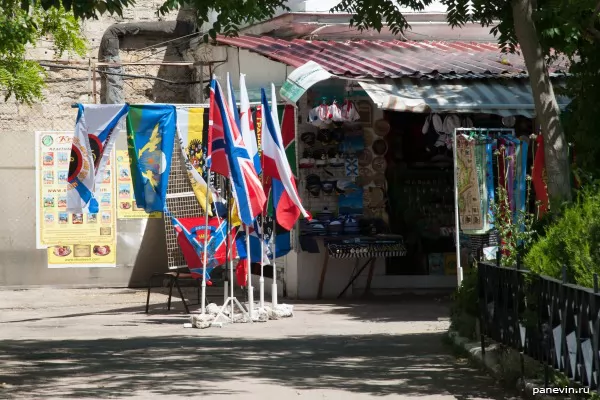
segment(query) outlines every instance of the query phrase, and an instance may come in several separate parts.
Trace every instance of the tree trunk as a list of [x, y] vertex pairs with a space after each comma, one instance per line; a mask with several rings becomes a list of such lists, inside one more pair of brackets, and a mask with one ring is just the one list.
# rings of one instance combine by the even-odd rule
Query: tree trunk
[[547, 178], [547, 184], [550, 203], [554, 206], [560, 206], [563, 202], [571, 200], [570, 167], [568, 157], [568, 146], [560, 119], [560, 110], [553, 89], [533, 18], [533, 0], [512, 0], [512, 7], [515, 31], [527, 68], [535, 104], [536, 114], [541, 127], [544, 140], [545, 163]]

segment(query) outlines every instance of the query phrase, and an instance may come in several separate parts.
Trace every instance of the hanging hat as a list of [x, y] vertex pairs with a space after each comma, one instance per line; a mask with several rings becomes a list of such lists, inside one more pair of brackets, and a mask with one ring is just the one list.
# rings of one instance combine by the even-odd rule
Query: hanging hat
[[317, 140], [321, 143], [325, 145], [327, 145], [331, 143], [332, 138], [332, 134], [330, 130], [324, 129], [320, 129], [317, 134]]
[[306, 177], [306, 188], [307, 190], [312, 196], [317, 197], [319, 196], [321, 189], [321, 181], [319, 176], [315, 174], [312, 174]]
[[374, 127], [375, 134], [382, 137], [387, 135], [388, 134], [390, 130], [390, 126], [389, 122], [383, 119], [379, 119], [379, 120], [375, 122]]
[[512, 116], [507, 116], [502, 118], [502, 123], [505, 127], [510, 128], [514, 127], [515, 125], [516, 119], [515, 117], [511, 115]]
[[433, 114], [433, 115], [431, 118], [431, 123], [433, 124], [434, 130], [438, 133], [442, 133], [443, 129], [443, 123], [441, 118], [439, 114]]
[[422, 132], [423, 134], [427, 134], [428, 133], [431, 122], [431, 118], [432, 116], [430, 113], [426, 118], [426, 119], [422, 128]]
[[315, 140], [316, 136], [314, 132], [305, 132], [301, 134], [301, 138], [302, 142], [304, 142], [306, 146], [311, 147], [315, 144]]
[[386, 162], [384, 158], [380, 156], [379, 157], [375, 157], [372, 162], [372, 166], [373, 170], [377, 173], [381, 173], [385, 172], [386, 166]]
[[474, 124], [471, 118], [470, 117], [466, 117], [463, 122], [463, 127], [468, 128], [473, 128], [474, 126]]
[[315, 166], [315, 159], [313, 158], [308, 150], [303, 151], [303, 156], [299, 161], [299, 167], [302, 168], [311, 168]]
[[454, 130], [461, 127], [460, 117], [456, 114], [451, 114], [446, 116], [443, 123], [443, 127], [442, 131], [447, 134], [450, 135], [454, 134]]
[[368, 166], [371, 162], [373, 158], [373, 155], [370, 149], [362, 149], [358, 154], [358, 162], [360, 166]]
[[372, 146], [373, 152], [375, 155], [382, 156], [386, 154], [388, 149], [387, 142], [383, 139], [379, 139], [374, 142]]

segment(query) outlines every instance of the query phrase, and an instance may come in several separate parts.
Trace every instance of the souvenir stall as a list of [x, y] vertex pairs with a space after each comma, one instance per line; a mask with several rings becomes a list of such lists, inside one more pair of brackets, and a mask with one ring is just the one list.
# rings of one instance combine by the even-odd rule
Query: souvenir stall
[[300, 117], [298, 131], [299, 181], [304, 204], [311, 212], [313, 221], [301, 220], [299, 226], [299, 251], [297, 255], [299, 297], [339, 297], [351, 294], [355, 282], [360, 279], [366, 279], [363, 293], [368, 293], [376, 266], [384, 262], [387, 257], [403, 257], [406, 251], [402, 236], [390, 232], [386, 208], [386, 182], [385, 177], [387, 144], [385, 140], [385, 122], [379, 117], [377, 133], [373, 130], [375, 111], [367, 96], [356, 96], [332, 82], [315, 86], [299, 103]]
[[[516, 152], [521, 157], [519, 166], [511, 167], [510, 173], [515, 176], [508, 185], [522, 187], [526, 172], [532, 163], [527, 147], [534, 123], [529, 118], [478, 113], [459, 113], [401, 112], [379, 110], [367, 95], [351, 85], [341, 88], [336, 82], [329, 81], [313, 87], [299, 103], [298, 150], [300, 188], [304, 203], [314, 217], [314, 221], [301, 220], [299, 227], [299, 250], [297, 257], [299, 298], [339, 297], [352, 294], [353, 289], [365, 294], [372, 289], [430, 289], [455, 287], [462, 272], [456, 265], [468, 266], [468, 258], [479, 252], [489, 254], [495, 251], [499, 240], [490, 215], [495, 192], [498, 186], [498, 167], [493, 155], [501, 145], [507, 159]], [[458, 144], [463, 145], [463, 132], [471, 140], [488, 144], [484, 151], [468, 162], [462, 149], [455, 155], [455, 129], [459, 132]], [[521, 193], [511, 189], [508, 194], [515, 213], [525, 206]], [[462, 244], [460, 253], [456, 249], [457, 240]], [[477, 174], [483, 174], [494, 181], [487, 181]], [[467, 176], [471, 179], [469, 184], [461, 183]], [[457, 215], [455, 193], [460, 209]], [[456, 230], [458, 214], [461, 228]]]

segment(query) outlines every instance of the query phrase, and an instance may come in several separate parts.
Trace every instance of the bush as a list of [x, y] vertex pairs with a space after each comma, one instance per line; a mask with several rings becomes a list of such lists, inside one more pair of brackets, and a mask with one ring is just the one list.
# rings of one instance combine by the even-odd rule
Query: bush
[[451, 328], [462, 336], [468, 338], [475, 338], [476, 334], [476, 322], [479, 311], [478, 306], [477, 277], [477, 268], [470, 268], [465, 275], [461, 285], [453, 295], [453, 299], [450, 311]]
[[536, 273], [560, 279], [562, 275], [562, 266], [566, 264], [568, 278], [570, 282], [589, 287], [593, 286], [593, 272], [600, 272], [600, 191], [588, 189], [579, 193], [576, 201], [571, 205], [566, 207], [555, 221], [548, 226], [544, 234], [530, 249], [524, 260], [527, 267]]

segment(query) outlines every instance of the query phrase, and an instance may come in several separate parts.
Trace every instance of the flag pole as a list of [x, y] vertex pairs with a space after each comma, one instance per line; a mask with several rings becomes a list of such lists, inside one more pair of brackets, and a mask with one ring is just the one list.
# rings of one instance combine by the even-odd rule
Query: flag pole
[[275, 263], [276, 253], [276, 226], [277, 222], [275, 217], [273, 220], [273, 228], [271, 236], [272, 244], [272, 263], [273, 271], [272, 294], [272, 307], [275, 308], [278, 303], [277, 282], [276, 261]]
[[[230, 285], [229, 289], [230, 293], [229, 296], [231, 300], [231, 321], [234, 322], [234, 282], [233, 261], [233, 257], [229, 256], [229, 267]], [[231, 193], [231, 188], [229, 188], [228, 193], [227, 199], [228, 215], [228, 224], [231, 224], [232, 218]], [[229, 245], [229, 250], [233, 254], [232, 246], [235, 239], [231, 237], [231, 225], [228, 225], [229, 237], [230, 242]]]
[[204, 249], [203, 264], [203, 277], [201, 285], [201, 314], [206, 314], [206, 273], [208, 258], [207, 240], [208, 236], [209, 214], [208, 210], [209, 204], [210, 180], [210, 169], [211, 168], [207, 167], [207, 188], [206, 193], [205, 226], [204, 244], [203, 251]]
[[248, 306], [248, 310], [250, 322], [253, 322], [253, 313], [254, 303], [253, 290], [251, 278], [251, 257], [250, 253], [251, 251], [250, 244], [249, 229], [248, 225], [245, 225], [246, 239], [247, 259], [248, 269], [247, 274]]
[[261, 231], [259, 236], [261, 244], [260, 252], [260, 271], [259, 288], [260, 298], [259, 307], [264, 309], [264, 297], [265, 299], [264, 292], [264, 256], [263, 258], [264, 252], [264, 214], [261, 218]]

